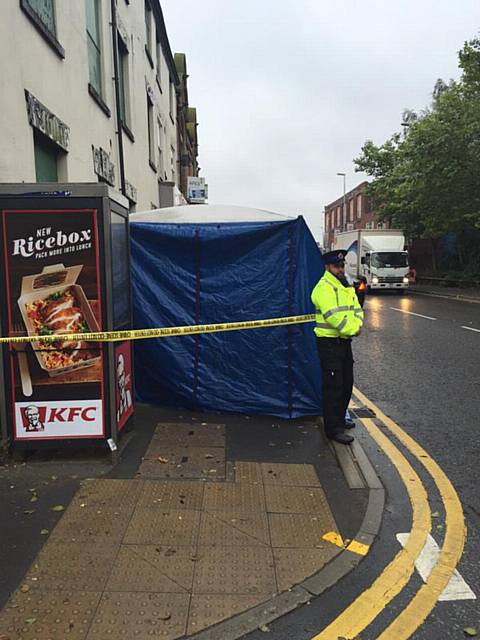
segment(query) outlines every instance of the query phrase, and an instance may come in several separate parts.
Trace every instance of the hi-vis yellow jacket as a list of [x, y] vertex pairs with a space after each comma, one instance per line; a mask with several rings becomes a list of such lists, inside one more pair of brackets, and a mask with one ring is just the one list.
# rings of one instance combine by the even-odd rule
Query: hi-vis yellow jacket
[[358, 334], [363, 324], [364, 315], [353, 286], [346, 287], [334, 276], [330, 272], [326, 271], [315, 287], [311, 295], [311, 299], [316, 309], [316, 322], [315, 333], [317, 337], [339, 338], [349, 338]]

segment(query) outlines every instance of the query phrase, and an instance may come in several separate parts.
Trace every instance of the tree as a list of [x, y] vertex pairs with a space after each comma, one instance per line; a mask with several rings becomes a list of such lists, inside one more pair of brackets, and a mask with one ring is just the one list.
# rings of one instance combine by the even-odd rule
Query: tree
[[450, 232], [456, 232], [459, 242], [461, 259], [470, 235], [480, 233], [480, 39], [466, 43], [459, 53], [459, 66], [463, 70], [459, 82], [438, 80], [433, 90], [431, 106], [420, 114], [407, 110], [403, 115], [404, 137], [397, 133], [379, 147], [369, 140], [363, 145], [360, 156], [355, 160], [356, 168], [374, 178], [367, 192], [380, 219], [402, 228], [411, 237], [439, 237]]

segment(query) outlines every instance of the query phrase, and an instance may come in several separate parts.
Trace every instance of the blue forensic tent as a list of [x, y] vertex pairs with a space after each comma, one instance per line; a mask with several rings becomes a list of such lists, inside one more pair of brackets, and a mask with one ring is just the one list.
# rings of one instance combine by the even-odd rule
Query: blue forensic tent
[[[324, 271], [320, 252], [303, 218], [292, 218], [253, 209], [204, 205], [189, 205], [130, 215], [134, 325], [138, 328], [178, 326], [241, 321], [314, 313], [309, 294]], [[139, 341], [135, 343], [135, 369], [136, 393], [139, 401], [157, 404], [227, 412], [274, 415], [285, 418], [321, 414], [321, 377], [312, 323], [295, 325]]]

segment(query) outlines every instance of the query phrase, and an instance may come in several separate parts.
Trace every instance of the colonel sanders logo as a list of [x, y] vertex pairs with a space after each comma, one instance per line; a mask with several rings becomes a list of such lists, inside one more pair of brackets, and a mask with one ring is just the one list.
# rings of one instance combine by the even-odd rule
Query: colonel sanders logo
[[118, 393], [117, 420], [118, 423], [121, 417], [132, 405], [132, 399], [131, 392], [129, 388], [130, 384], [130, 375], [126, 373], [125, 364], [125, 357], [121, 352], [117, 359], [117, 377]]
[[26, 407], [24, 411], [24, 415], [26, 423], [25, 428], [27, 432], [35, 432], [44, 431], [45, 427], [40, 415], [40, 410], [35, 405], [31, 405]]

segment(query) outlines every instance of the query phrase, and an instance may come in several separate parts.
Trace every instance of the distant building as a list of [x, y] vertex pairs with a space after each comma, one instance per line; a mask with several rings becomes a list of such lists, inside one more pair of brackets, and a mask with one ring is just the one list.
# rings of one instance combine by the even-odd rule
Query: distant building
[[186, 57], [184, 53], [175, 53], [174, 58], [176, 68], [179, 81], [177, 88], [177, 135], [179, 187], [181, 191], [188, 200], [188, 177], [197, 177], [199, 173], [198, 159], [197, 116], [196, 108], [189, 105], [188, 90], [188, 79]]
[[365, 229], [388, 228], [388, 223], [376, 223], [376, 214], [372, 209], [368, 198], [365, 193], [368, 182], [364, 181], [345, 194], [345, 208], [343, 195], [333, 202], [325, 206], [325, 237], [324, 241], [325, 249], [327, 250], [333, 247], [335, 233], [357, 229]]
[[10, 0], [0, 2], [0, 54], [2, 61], [0, 80], [1, 105], [0, 134], [0, 182], [105, 182], [125, 192], [133, 211], [160, 206], [162, 184], [166, 182], [177, 200], [182, 200], [179, 190], [182, 186], [182, 164], [178, 133], [177, 90], [182, 106], [184, 92], [173, 57], [159, 0]]

